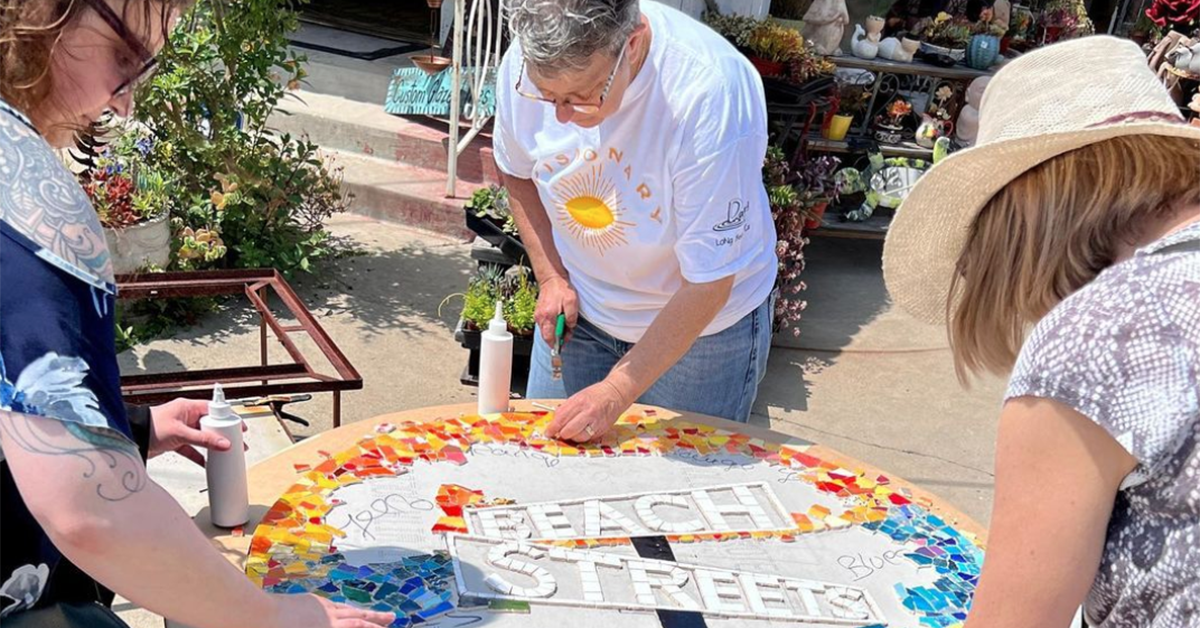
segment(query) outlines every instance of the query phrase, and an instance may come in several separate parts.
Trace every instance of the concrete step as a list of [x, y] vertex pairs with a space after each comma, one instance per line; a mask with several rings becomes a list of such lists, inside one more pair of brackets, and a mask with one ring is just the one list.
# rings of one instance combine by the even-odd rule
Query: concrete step
[[[381, 104], [365, 103], [341, 97], [305, 91], [297, 94], [298, 98], [286, 100], [269, 121], [276, 130], [294, 135], [307, 135], [311, 140], [324, 148], [360, 154], [413, 167], [441, 172], [445, 176], [447, 161], [448, 131], [445, 123], [421, 117], [404, 118], [387, 114]], [[458, 158], [458, 180], [472, 184], [472, 189], [499, 181], [493, 159], [490, 135], [479, 134]]]
[[356, 196], [350, 206], [350, 212], [388, 222], [427, 230], [466, 242], [474, 237], [465, 227], [463, 207], [470, 194], [479, 186], [459, 180], [454, 198], [445, 197], [446, 180], [444, 171], [422, 168], [353, 152], [324, 149], [335, 166], [343, 168], [345, 188]]

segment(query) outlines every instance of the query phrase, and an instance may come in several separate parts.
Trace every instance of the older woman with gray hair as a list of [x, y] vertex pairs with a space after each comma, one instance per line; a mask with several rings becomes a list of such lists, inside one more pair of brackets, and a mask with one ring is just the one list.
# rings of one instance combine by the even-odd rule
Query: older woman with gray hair
[[[768, 140], [762, 81], [747, 60], [715, 32], [684, 14], [654, 2], [633, 0], [509, 0], [510, 26], [515, 39], [498, 70], [495, 157], [513, 201], [513, 211], [541, 289], [536, 317], [539, 327], [528, 391], [530, 398], [570, 398], [558, 407], [549, 435], [579, 441], [599, 439], [635, 401], [747, 422], [766, 365], [771, 336], [772, 298], [777, 271], [776, 236], [760, 172]], [[552, 370], [551, 355], [558, 315], [565, 315], [567, 331], [561, 351], [561, 381]]]

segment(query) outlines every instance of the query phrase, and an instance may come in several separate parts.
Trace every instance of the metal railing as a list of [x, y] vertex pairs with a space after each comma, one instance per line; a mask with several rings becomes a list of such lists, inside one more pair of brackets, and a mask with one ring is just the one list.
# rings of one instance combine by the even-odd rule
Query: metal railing
[[[446, 197], [455, 197], [458, 157], [486, 125], [491, 116], [483, 105], [485, 88], [494, 79], [495, 71], [501, 60], [504, 22], [503, 15], [503, 1], [497, 3], [495, 10], [490, 0], [454, 0], [454, 6], [451, 99], [447, 164], [447, 178]], [[463, 112], [462, 99], [462, 85], [464, 80], [470, 82], [470, 106]], [[466, 133], [460, 136], [464, 116], [469, 122]], [[466, 6], [470, 2], [469, 16]], [[464, 66], [464, 60], [472, 63]]]

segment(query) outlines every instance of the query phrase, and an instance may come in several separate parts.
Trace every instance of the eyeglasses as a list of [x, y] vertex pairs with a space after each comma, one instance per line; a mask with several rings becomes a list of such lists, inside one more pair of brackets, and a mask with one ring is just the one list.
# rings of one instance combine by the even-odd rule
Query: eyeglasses
[[[615, 64], [599, 97], [599, 102], [595, 104], [587, 104], [567, 103], [577, 114], [590, 115], [597, 113], [603, 105], [613, 84], [616, 73], [620, 66], [627, 46], [623, 45], [619, 53]], [[526, 98], [550, 104], [556, 107], [560, 105], [557, 101], [523, 91], [522, 83], [527, 63], [523, 60], [521, 70], [515, 88], [518, 94]]]
[[110, 28], [130, 49], [142, 62], [142, 67], [134, 76], [122, 82], [112, 93], [115, 98], [123, 98], [155, 74], [158, 64], [157, 59], [129, 29], [123, 21], [109, 6], [104, 0], [84, 0], [100, 17]]

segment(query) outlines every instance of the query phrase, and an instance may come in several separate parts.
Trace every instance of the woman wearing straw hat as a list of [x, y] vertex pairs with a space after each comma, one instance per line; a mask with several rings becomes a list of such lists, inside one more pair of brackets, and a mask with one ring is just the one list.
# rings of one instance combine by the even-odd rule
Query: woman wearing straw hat
[[884, 273], [895, 302], [926, 321], [947, 324], [958, 374], [1013, 372], [1000, 420], [996, 464], [996, 493], [987, 558], [967, 626], [1066, 626], [1081, 603], [1090, 626], [1200, 626], [1200, 448], [1200, 128], [1188, 126], [1134, 43], [1107, 37], [1092, 37], [1048, 47], [1015, 60], [995, 76], [983, 98], [978, 145], [938, 164], [919, 182], [894, 220], [885, 248]]

